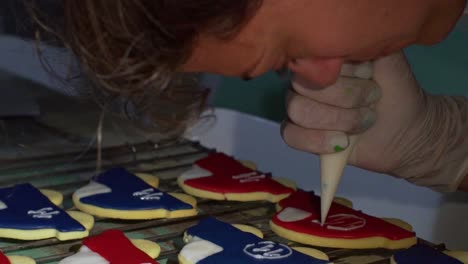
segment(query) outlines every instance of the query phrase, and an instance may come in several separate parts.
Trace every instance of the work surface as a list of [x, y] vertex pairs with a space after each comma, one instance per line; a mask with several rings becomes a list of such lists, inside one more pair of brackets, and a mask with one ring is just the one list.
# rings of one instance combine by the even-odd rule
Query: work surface
[[[275, 210], [273, 204], [265, 202], [223, 202], [198, 199], [200, 212], [198, 216], [179, 219], [143, 221], [119, 221], [101, 218], [97, 219], [91, 234], [97, 234], [110, 228], [122, 230], [131, 238], [142, 238], [154, 241], [160, 244], [163, 250], [158, 260], [162, 263], [176, 263], [176, 257], [178, 252], [183, 245], [182, 238], [185, 229], [197, 223], [198, 219], [210, 215], [231, 223], [238, 223], [252, 225], [263, 231], [266, 239], [288, 243], [271, 232], [268, 223]], [[80, 152], [65, 152], [53, 155], [1, 161], [0, 178], [0, 187], [23, 182], [29, 182], [39, 188], [46, 188], [59, 191], [65, 196], [64, 209], [73, 208], [71, 201], [71, 194], [80, 187], [85, 185], [96, 172], [96, 151], [91, 151], [81, 155], [80, 159], [70, 163], [70, 159], [77, 156]], [[164, 191], [181, 192], [176, 183], [175, 178], [182, 171], [192, 166], [194, 161], [214, 150], [206, 148], [195, 142], [183, 140], [163, 142], [158, 144], [151, 142], [142, 142], [131, 146], [127, 145], [116, 146], [104, 149], [102, 169], [106, 169], [115, 166], [123, 166], [134, 172], [142, 172], [156, 174], [161, 180], [160, 189]], [[35, 258], [38, 263], [55, 263], [67, 256], [74, 254], [80, 246], [80, 240], [63, 242], [53, 239], [23, 242], [11, 240], [0, 239], [0, 250], [8, 254], [28, 255]], [[334, 263], [362, 264], [371, 263], [388, 263], [393, 251], [385, 250], [350, 250], [319, 248], [329, 255]]]

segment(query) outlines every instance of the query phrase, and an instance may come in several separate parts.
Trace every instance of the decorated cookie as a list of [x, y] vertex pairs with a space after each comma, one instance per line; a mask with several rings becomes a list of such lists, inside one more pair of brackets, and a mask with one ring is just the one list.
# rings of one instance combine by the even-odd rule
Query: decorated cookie
[[[62, 240], [76, 239], [85, 237], [89, 235], [89, 231], [94, 224], [94, 220], [92, 216], [79, 212], [72, 211], [66, 212], [60, 208], [58, 204], [54, 204], [62, 201], [63, 199], [56, 196], [61, 196], [59, 193], [50, 191], [41, 191], [37, 189], [30, 184], [21, 184], [14, 186], [0, 189], [0, 237], [24, 240], [36, 240], [56, 237], [57, 239]], [[51, 200], [47, 195], [53, 196]]]
[[312, 193], [303, 191], [299, 191], [278, 203], [278, 211], [273, 217], [270, 223], [272, 230], [279, 235], [290, 240], [306, 244], [317, 246], [339, 248], [363, 249], [370, 248], [381, 248], [396, 249], [407, 248], [415, 244], [417, 240], [415, 233], [407, 229], [396, 224], [396, 221], [389, 221], [371, 216], [365, 214], [361, 212], [335, 202], [332, 205], [326, 223], [322, 226], [320, 222], [320, 198]]
[[184, 239], [187, 244], [181, 251], [179, 255], [179, 262], [182, 264], [216, 264], [220, 263], [227, 264], [236, 264], [240, 263], [245, 264], [267, 263], [282, 264], [299, 263], [303, 264], [322, 263], [328, 263], [328, 261], [315, 258], [307, 255], [307, 250], [301, 248], [301, 252], [283, 244], [265, 240], [255, 235], [254, 232], [245, 232], [227, 223], [225, 223], [213, 218], [202, 219], [199, 224], [187, 230]]
[[158, 264], [154, 259], [158, 257], [160, 252], [160, 247], [156, 243], [145, 240], [129, 240], [122, 231], [115, 230], [109, 230], [101, 234], [85, 239], [78, 253], [62, 260], [59, 264], [132, 264]]
[[142, 178], [135, 175], [122, 168], [114, 168], [98, 175], [86, 186], [77, 190], [73, 195], [73, 200], [76, 207], [81, 210], [90, 214], [102, 217], [122, 219], [143, 219], [172, 218], [192, 216], [197, 214], [195, 199], [185, 194], [171, 193], [167, 193], [160, 191], [154, 183], [149, 182], [149, 179]]
[[35, 264], [36, 262], [32, 259], [28, 257], [20, 256], [7, 256], [2, 254], [4, 253], [0, 252], [0, 264]]
[[455, 256], [449, 256], [450, 252], [449, 254], [437, 250], [429, 246], [421, 244], [418, 244], [408, 249], [397, 252], [392, 258], [391, 261], [392, 264], [415, 264], [419, 263], [430, 264], [466, 264], [466, 254], [455, 254]]
[[179, 176], [178, 181], [180, 187], [186, 192], [194, 196], [210, 199], [219, 200], [245, 201], [268, 200], [266, 201], [276, 202], [288, 196], [295, 191], [295, 185], [285, 180], [275, 179], [269, 174], [264, 174], [258, 171], [248, 167], [240, 162], [222, 153], [214, 153], [195, 162], [192, 168]]

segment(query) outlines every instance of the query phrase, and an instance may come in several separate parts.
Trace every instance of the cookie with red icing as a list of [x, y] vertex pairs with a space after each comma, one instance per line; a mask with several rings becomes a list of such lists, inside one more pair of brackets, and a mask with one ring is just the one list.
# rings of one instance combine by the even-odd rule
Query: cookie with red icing
[[322, 226], [320, 222], [320, 198], [311, 192], [299, 191], [278, 203], [278, 211], [273, 217], [270, 223], [272, 230], [279, 235], [290, 240], [306, 244], [324, 247], [360, 249], [373, 248], [379, 248], [398, 249], [410, 247], [416, 243], [417, 239], [414, 232], [406, 229], [388, 221], [374, 217], [335, 202], [332, 205], [326, 223]]
[[81, 263], [93, 264], [158, 264], [154, 259], [160, 254], [160, 248], [156, 243], [145, 240], [131, 240], [127, 238], [123, 232], [116, 230], [109, 230], [96, 236], [90, 237], [85, 239], [78, 253], [62, 260], [58, 264], [83, 264]]
[[185, 172], [178, 177], [178, 184], [184, 191], [191, 195], [203, 198], [218, 200], [245, 201], [253, 201], [264, 200], [276, 202], [288, 196], [295, 191], [295, 186], [286, 180], [278, 179], [248, 167], [242, 163], [222, 153], [213, 153], [195, 162], [191, 169]]
[[20, 256], [7, 256], [0, 252], [0, 264], [35, 264], [36, 262], [32, 259], [28, 257]]

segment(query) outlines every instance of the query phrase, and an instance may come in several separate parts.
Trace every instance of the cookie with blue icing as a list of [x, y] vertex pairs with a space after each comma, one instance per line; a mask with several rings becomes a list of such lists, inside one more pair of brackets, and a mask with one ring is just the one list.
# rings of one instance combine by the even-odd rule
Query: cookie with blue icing
[[162, 191], [157, 188], [157, 181], [150, 182], [150, 178], [147, 177], [143, 178], [131, 173], [123, 168], [113, 168], [94, 177], [88, 185], [77, 190], [73, 195], [73, 200], [76, 207], [80, 210], [96, 216], [117, 219], [131, 219], [136, 220], [164, 218], [174, 218], [192, 216], [197, 214], [196, 205], [196, 200], [192, 197], [185, 194], [171, 193], [167, 193]]
[[[59, 193], [51, 191], [40, 191], [30, 184], [19, 184], [14, 186], [0, 189], [0, 237], [24, 240], [36, 240], [56, 237], [57, 239], [62, 240], [76, 239], [85, 237], [89, 235], [89, 231], [94, 224], [94, 217], [83, 213], [71, 211], [67, 212], [60, 208], [60, 203], [63, 199]], [[52, 196], [50, 198], [46, 195]]]
[[197, 225], [187, 229], [184, 240], [187, 244], [184, 246], [179, 255], [179, 262], [182, 264], [216, 264], [220, 263], [227, 264], [252, 264], [263, 263], [286, 264], [294, 263], [309, 264], [318, 264], [329, 263], [328, 260], [322, 260], [308, 255], [307, 250], [301, 249], [301, 252], [283, 244], [265, 240], [252, 232], [244, 231], [230, 224], [218, 220], [214, 218], [207, 218], [200, 221]]
[[418, 244], [408, 249], [400, 251], [394, 254], [391, 260], [392, 264], [449, 264], [461, 264], [468, 263], [463, 260], [463, 255], [466, 257], [466, 254], [460, 254], [461, 253], [454, 254], [450, 254], [450, 252], [442, 252], [437, 250], [432, 247], [422, 244]]

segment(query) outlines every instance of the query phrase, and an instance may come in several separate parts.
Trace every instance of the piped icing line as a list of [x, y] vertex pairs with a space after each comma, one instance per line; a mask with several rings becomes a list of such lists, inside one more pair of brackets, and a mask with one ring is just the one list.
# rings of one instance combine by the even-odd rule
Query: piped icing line
[[291, 193], [295, 190], [274, 180], [270, 174], [265, 174], [251, 169], [245, 166], [240, 162], [222, 153], [212, 153], [206, 157], [196, 161], [192, 169], [180, 176], [180, 180], [186, 185], [192, 188], [217, 193], [245, 193], [260, 192], [269, 193], [275, 195], [282, 195]]
[[355, 239], [373, 237], [383, 237], [390, 240], [398, 240], [410, 238], [415, 238], [415, 233], [411, 232], [378, 218], [363, 213], [337, 203], [332, 204], [329, 215], [324, 226], [321, 226], [320, 215], [320, 198], [312, 193], [300, 190], [287, 198], [279, 202], [280, 211], [275, 214], [272, 219], [272, 223], [285, 229], [303, 234], [327, 238], [350, 239]]
[[195, 209], [192, 205], [184, 202], [178, 199], [173, 196], [153, 187], [135, 175], [122, 168], [114, 168], [94, 177], [92, 182], [87, 186], [76, 191], [74, 195], [74, 200], [76, 199], [83, 204], [90, 205], [105, 209], [136, 211], [143, 210], [152, 210], [163, 209], [168, 211], [187, 210]]
[[392, 261], [398, 264], [415, 264], [419, 263], [430, 264], [462, 264], [464, 263], [429, 246], [421, 244], [418, 244], [408, 249], [399, 251], [392, 256]]
[[12, 187], [4, 188], [0, 189], [0, 199], [7, 207], [0, 211], [0, 229], [36, 230], [47, 229], [54, 229], [61, 233], [72, 232], [87, 232], [86, 228], [80, 223], [71, 217], [70, 215], [54, 204], [44, 195], [40, 191], [30, 184], [19, 184]]
[[229, 224], [210, 217], [202, 220], [195, 226], [189, 228], [186, 232], [186, 242], [189, 242], [180, 252], [179, 258], [187, 261], [192, 264], [210, 264], [214, 263], [233, 264], [241, 263], [246, 264], [267, 263], [282, 264], [299, 263], [303, 264], [324, 263], [328, 263], [327, 261], [319, 260], [294, 250], [286, 245], [262, 239], [252, 233], [244, 232]]
[[147, 200], [157, 200], [157, 201], [161, 200], [162, 196], [164, 195], [164, 193], [159, 191], [159, 192], [152, 188], [151, 188], [135, 192], [132, 194], [134, 197], [138, 197], [139, 199], [144, 201]]

